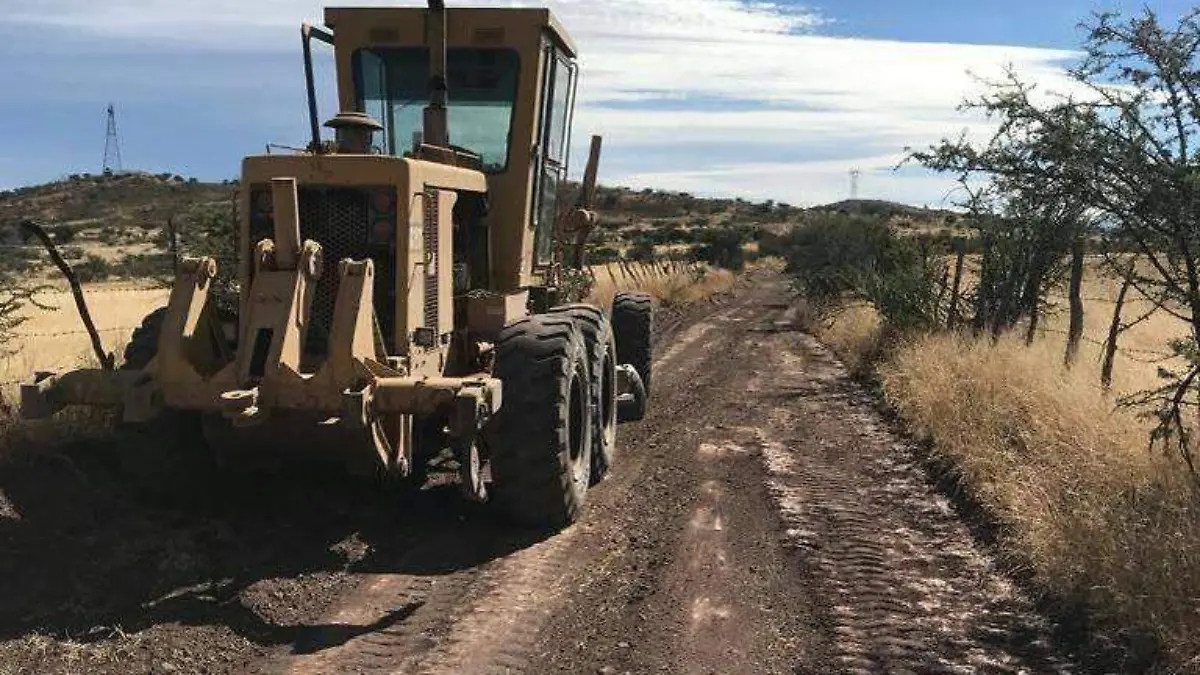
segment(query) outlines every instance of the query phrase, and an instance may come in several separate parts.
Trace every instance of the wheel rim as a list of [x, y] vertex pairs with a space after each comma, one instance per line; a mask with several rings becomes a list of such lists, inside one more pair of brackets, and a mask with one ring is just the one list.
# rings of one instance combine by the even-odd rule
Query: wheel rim
[[585, 427], [588, 410], [588, 393], [586, 389], [586, 374], [577, 366], [572, 376], [569, 391], [568, 409], [569, 413], [568, 430], [568, 450], [571, 463], [572, 479], [577, 483], [586, 480], [587, 465]]
[[601, 373], [601, 419], [603, 440], [607, 443], [611, 440], [611, 436], [615, 430], [616, 411], [615, 372], [614, 357], [611, 350], [606, 350]]

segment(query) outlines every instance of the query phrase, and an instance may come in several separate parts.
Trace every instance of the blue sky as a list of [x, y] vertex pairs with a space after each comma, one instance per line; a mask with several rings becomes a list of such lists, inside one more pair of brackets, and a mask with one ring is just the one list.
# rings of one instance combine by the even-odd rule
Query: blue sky
[[[939, 206], [952, 186], [946, 180], [916, 171], [891, 171], [906, 146], [920, 146], [964, 130], [981, 136], [988, 126], [953, 109], [977, 85], [968, 73], [993, 74], [1009, 63], [1048, 90], [1069, 90], [1062, 72], [1082, 37], [1075, 24], [1099, 7], [1137, 10], [1143, 3], [1011, 0], [1004, 2], [845, 0], [799, 4], [788, 1], [743, 3], [736, 0], [550, 0], [581, 46], [583, 78], [575, 141], [578, 148], [593, 131], [607, 136], [601, 179], [607, 183], [813, 204], [846, 197], [850, 168], [862, 169], [861, 195]], [[104, 147], [105, 105], [116, 103], [125, 167], [213, 179], [235, 177], [241, 156], [261, 152], [265, 142], [303, 144], [306, 123], [298, 41], [299, 22], [320, 17], [322, 3], [315, 0], [191, 0], [43, 0], [23, 6], [0, 24], [0, 120], [0, 189], [51, 180], [68, 174], [99, 171]], [[333, 115], [328, 68], [322, 68], [323, 116]], [[1168, 17], [1185, 10], [1187, 2], [1150, 3]], [[539, 4], [522, 0], [476, 0], [468, 4]], [[329, 0], [333, 4], [415, 4], [361, 0]]]

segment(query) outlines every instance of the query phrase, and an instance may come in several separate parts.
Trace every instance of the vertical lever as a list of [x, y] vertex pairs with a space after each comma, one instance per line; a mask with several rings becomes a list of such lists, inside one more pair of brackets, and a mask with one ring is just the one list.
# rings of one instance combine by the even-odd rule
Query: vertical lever
[[588, 210], [592, 208], [596, 189], [598, 168], [602, 146], [602, 137], [598, 135], [592, 135], [589, 156], [581, 190], [579, 208]]
[[591, 232], [595, 226], [595, 214], [591, 211], [595, 197], [598, 169], [602, 147], [602, 136], [594, 135], [591, 140], [591, 145], [588, 160], [577, 206], [575, 213], [580, 214], [575, 232], [574, 248], [571, 264], [576, 269], [583, 269], [585, 262], [585, 248]]

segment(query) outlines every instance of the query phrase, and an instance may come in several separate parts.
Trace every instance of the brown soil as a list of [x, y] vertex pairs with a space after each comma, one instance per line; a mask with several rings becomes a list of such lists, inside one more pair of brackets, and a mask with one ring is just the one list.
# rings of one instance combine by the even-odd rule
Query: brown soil
[[841, 366], [819, 345], [793, 327], [786, 284], [770, 273], [756, 273], [732, 294], [661, 321], [651, 414], [644, 422], [619, 428], [619, 454], [613, 474], [592, 492], [581, 523], [556, 535], [515, 530], [444, 486], [406, 494], [299, 467], [269, 478], [230, 479], [192, 471], [147, 494], [119, 468], [116, 444], [91, 443], [28, 457], [0, 471], [0, 673], [551, 673], [1077, 672], [1047, 623], [1003, 576], [944, 499], [932, 489], [905, 442], [892, 434]]

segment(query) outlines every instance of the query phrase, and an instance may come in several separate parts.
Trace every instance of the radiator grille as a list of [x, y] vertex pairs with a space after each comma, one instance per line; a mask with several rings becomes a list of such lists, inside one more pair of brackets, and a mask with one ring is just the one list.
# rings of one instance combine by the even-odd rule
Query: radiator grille
[[[298, 193], [301, 240], [314, 240], [322, 246], [324, 262], [323, 274], [315, 287], [310, 326], [306, 336], [306, 352], [326, 354], [338, 287], [338, 262], [346, 258], [357, 260], [372, 259], [375, 264], [376, 275], [373, 295], [375, 310], [386, 344], [393, 345], [395, 302], [395, 237], [372, 245], [370, 233], [372, 224], [371, 190], [389, 188], [347, 188], [327, 186], [300, 186]], [[271, 219], [258, 217], [251, 220], [251, 247], [262, 239], [273, 237], [273, 225]]]
[[436, 189], [425, 190], [424, 241], [426, 259], [430, 262], [426, 269], [424, 304], [424, 326], [439, 331], [439, 279], [441, 275], [441, 270], [437, 269], [439, 248], [439, 193]]

